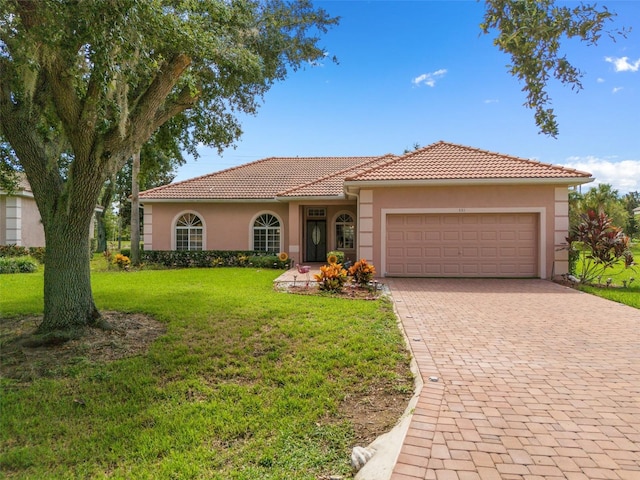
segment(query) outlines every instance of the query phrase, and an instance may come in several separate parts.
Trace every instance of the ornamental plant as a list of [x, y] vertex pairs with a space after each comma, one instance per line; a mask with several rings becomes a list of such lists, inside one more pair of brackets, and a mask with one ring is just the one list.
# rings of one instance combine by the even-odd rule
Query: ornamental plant
[[119, 253], [115, 255], [113, 259], [113, 263], [117, 265], [120, 269], [126, 269], [130, 266], [131, 262], [130, 258], [125, 255]]
[[345, 256], [344, 252], [336, 250], [327, 253], [327, 262], [330, 264], [343, 264]]
[[336, 263], [320, 266], [320, 273], [314, 275], [315, 279], [319, 284], [320, 290], [336, 293], [340, 293], [342, 290], [347, 279], [347, 272], [341, 264]]
[[358, 260], [353, 266], [350, 267], [348, 272], [353, 278], [353, 282], [359, 286], [364, 287], [368, 285], [373, 279], [375, 275], [375, 268], [372, 264], [368, 264], [365, 258]]
[[580, 223], [573, 228], [567, 240], [570, 252], [577, 252], [582, 258], [582, 269], [579, 273], [580, 282], [590, 283], [604, 274], [607, 268], [614, 267], [622, 258], [625, 268], [630, 267], [635, 263], [630, 248], [629, 238], [621, 229], [613, 224], [611, 219], [603, 212], [597, 213], [591, 210], [580, 215]]

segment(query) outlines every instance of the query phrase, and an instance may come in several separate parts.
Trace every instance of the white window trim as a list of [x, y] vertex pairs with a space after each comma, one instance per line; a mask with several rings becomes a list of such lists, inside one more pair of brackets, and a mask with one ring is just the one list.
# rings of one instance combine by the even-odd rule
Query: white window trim
[[281, 217], [276, 213], [272, 211], [268, 210], [260, 211], [260, 212], [253, 216], [249, 224], [248, 243], [249, 249], [255, 251], [254, 240], [254, 225], [256, 220], [262, 215], [268, 214], [274, 216], [278, 221], [280, 225], [279, 253], [280, 252], [284, 251], [283, 245], [284, 239], [284, 223]]
[[172, 250], [177, 250], [177, 243], [176, 234], [177, 222], [183, 215], [188, 214], [192, 214], [197, 216], [201, 220], [202, 224], [203, 231], [202, 246], [202, 250], [207, 250], [207, 227], [206, 222], [204, 216], [200, 213], [194, 210], [185, 210], [178, 213], [173, 219], [171, 225], [171, 246]]
[[337, 248], [337, 237], [336, 233], [337, 221], [338, 217], [345, 214], [351, 216], [354, 229], [354, 244], [353, 248], [346, 249], [342, 247], [342, 250], [357, 250], [357, 232], [356, 228], [357, 224], [356, 219], [356, 214], [350, 211], [346, 210], [342, 210], [337, 212], [334, 216], [332, 220], [332, 229], [333, 245]]

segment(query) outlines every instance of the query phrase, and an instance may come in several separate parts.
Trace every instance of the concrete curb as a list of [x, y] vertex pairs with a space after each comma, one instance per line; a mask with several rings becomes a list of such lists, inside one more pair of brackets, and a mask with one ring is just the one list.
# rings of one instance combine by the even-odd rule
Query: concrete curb
[[353, 480], [389, 480], [392, 474], [410, 424], [415, 407], [419, 399], [424, 383], [399, 314], [392, 300], [399, 327], [402, 332], [407, 350], [411, 355], [410, 369], [414, 376], [414, 394], [395, 427], [391, 430], [375, 439], [367, 448], [375, 450], [375, 454], [362, 468], [355, 476]]

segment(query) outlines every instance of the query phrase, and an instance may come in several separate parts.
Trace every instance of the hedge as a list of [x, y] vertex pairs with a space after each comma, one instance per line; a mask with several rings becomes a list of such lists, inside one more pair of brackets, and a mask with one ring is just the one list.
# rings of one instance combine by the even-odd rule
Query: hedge
[[0, 258], [9, 258], [31, 256], [40, 263], [44, 263], [45, 249], [44, 247], [27, 247], [19, 246], [14, 244], [12, 245], [0, 245]]
[[200, 268], [219, 267], [244, 267], [267, 268], [283, 269], [289, 267], [290, 260], [281, 261], [276, 254], [266, 252], [248, 251], [210, 250], [195, 251], [183, 250], [173, 250], [167, 251], [156, 250], [146, 251], [140, 251], [140, 259], [143, 264], [153, 264], [170, 268], [183, 268], [196, 267]]
[[37, 271], [38, 267], [35, 260], [27, 256], [22, 256], [18, 257], [14, 256], [10, 257], [6, 256], [4, 257], [0, 257], [0, 274], [25, 273], [29, 273]]

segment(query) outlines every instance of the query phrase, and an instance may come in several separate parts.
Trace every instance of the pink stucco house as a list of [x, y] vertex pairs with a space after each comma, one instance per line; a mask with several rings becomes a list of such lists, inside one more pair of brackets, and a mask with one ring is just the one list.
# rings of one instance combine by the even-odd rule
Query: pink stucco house
[[16, 245], [26, 247], [45, 247], [45, 241], [44, 230], [38, 208], [29, 184], [24, 176], [20, 176], [17, 189], [10, 194], [0, 189], [0, 245]]
[[[40, 214], [31, 187], [24, 174], [19, 174], [17, 188], [10, 193], [0, 189], [0, 245], [15, 245], [23, 247], [45, 247], [45, 234]], [[90, 237], [93, 238], [95, 230], [94, 221], [90, 227]], [[102, 206], [96, 206], [96, 211], [103, 211]]]
[[373, 263], [381, 276], [455, 277], [531, 277], [548, 278], [568, 272], [567, 252], [561, 249], [569, 226], [568, 189], [593, 180], [589, 173], [445, 142], [438, 142], [401, 156], [387, 155], [376, 157], [268, 158], [211, 174], [145, 191], [139, 195], [144, 207], [144, 242], [146, 250], [198, 249], [211, 250], [262, 250], [287, 253], [299, 263], [325, 261], [327, 250], [341, 250], [351, 260], [364, 258]]

